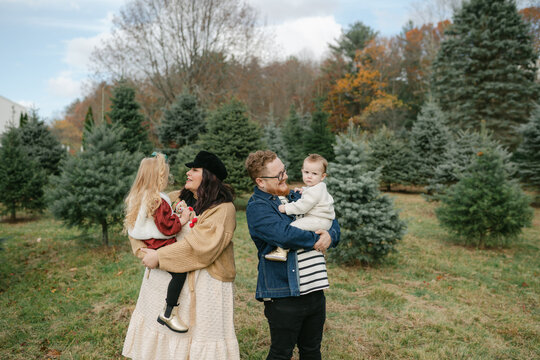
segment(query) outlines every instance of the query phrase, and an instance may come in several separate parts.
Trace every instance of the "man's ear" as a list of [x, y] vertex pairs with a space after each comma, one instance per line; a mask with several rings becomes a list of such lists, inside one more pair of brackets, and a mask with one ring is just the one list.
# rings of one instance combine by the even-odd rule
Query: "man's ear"
[[264, 189], [264, 181], [260, 178], [256, 178], [255, 180], [256, 184], [260, 189]]

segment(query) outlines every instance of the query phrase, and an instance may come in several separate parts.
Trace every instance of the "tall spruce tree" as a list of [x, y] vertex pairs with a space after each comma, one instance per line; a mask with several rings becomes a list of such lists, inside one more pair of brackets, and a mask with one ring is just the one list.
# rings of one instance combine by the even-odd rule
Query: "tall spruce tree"
[[523, 192], [517, 183], [509, 179], [504, 168], [502, 159], [495, 151], [488, 150], [478, 152], [475, 159], [460, 179], [458, 183], [450, 187], [446, 193], [441, 196], [441, 204], [436, 210], [436, 214], [442, 226], [455, 235], [457, 240], [467, 245], [472, 245], [480, 247], [493, 247], [506, 246], [520, 234], [523, 227], [531, 224], [533, 212], [529, 205], [529, 199]]
[[119, 124], [124, 130], [121, 140], [124, 146], [131, 154], [139, 151], [145, 154], [149, 154], [152, 150], [153, 146], [148, 137], [148, 130], [144, 123], [145, 121], [144, 116], [139, 112], [140, 107], [135, 98], [135, 89], [128, 84], [126, 80], [122, 80], [113, 88], [113, 92], [111, 100], [111, 109], [108, 115], [112, 124]]
[[316, 105], [316, 110], [312, 115], [309, 128], [304, 135], [304, 154], [316, 153], [324, 157], [329, 161], [334, 160], [334, 154], [333, 145], [335, 142], [335, 136], [331, 131], [329, 126], [328, 119], [330, 115], [322, 110], [322, 106], [319, 101]]
[[381, 183], [385, 186], [387, 191], [391, 191], [391, 184], [407, 184], [411, 178], [411, 173], [413, 173], [412, 162], [412, 155], [410, 149], [407, 145], [404, 140], [395, 136], [394, 132], [384, 126], [377, 131], [369, 142], [369, 147], [368, 168], [373, 171], [380, 167], [381, 178], [380, 176]]
[[24, 209], [40, 212], [45, 206], [43, 188], [46, 182], [46, 177], [36, 158], [28, 154], [28, 149], [23, 142], [20, 135], [20, 129], [11, 126], [1, 137], [0, 156], [0, 201], [10, 215], [11, 220], [15, 220], [17, 211]]
[[329, 191], [334, 198], [336, 215], [341, 227], [341, 245], [329, 253], [330, 259], [340, 263], [350, 264], [363, 263], [374, 263], [380, 261], [391, 252], [395, 250], [395, 245], [403, 236], [407, 227], [399, 217], [398, 212], [394, 209], [392, 199], [386, 195], [381, 195], [379, 188], [380, 170], [372, 171], [367, 171], [367, 149], [364, 143], [346, 135], [339, 135], [334, 149], [336, 156], [334, 162], [330, 163], [328, 171], [329, 176], [327, 182]]
[[451, 134], [446, 124], [446, 119], [445, 115], [433, 101], [429, 100], [424, 105], [411, 131], [411, 148], [413, 156], [413, 164], [414, 172], [411, 180], [413, 184], [422, 185], [427, 185], [429, 181], [435, 174], [435, 169], [445, 158], [446, 148], [451, 138]]
[[201, 134], [205, 131], [205, 121], [206, 113], [199, 103], [196, 97], [188, 93], [183, 93], [177, 97], [175, 101], [170, 108], [165, 110], [158, 131], [159, 140], [166, 147], [178, 148], [196, 142]]
[[48, 175], [59, 173], [59, 166], [62, 159], [67, 155], [60, 142], [53, 134], [43, 121], [40, 120], [36, 110], [32, 109], [29, 117], [27, 121], [20, 129], [20, 134], [21, 140], [29, 156], [33, 158], [43, 170], [44, 181], [46, 184]]
[[212, 152], [219, 156], [226, 166], [228, 173], [228, 177], [225, 181], [232, 185], [236, 191], [245, 191], [250, 189], [252, 183], [247, 174], [244, 167], [245, 160], [250, 153], [262, 147], [261, 137], [261, 132], [257, 125], [249, 120], [247, 115], [245, 106], [238, 100], [232, 100], [219, 108], [210, 115], [207, 122], [207, 132], [200, 137], [200, 145], [202, 149]]
[[[285, 159], [288, 167], [288, 175], [290, 180], [297, 181], [302, 180], [301, 171], [303, 161], [307, 155], [304, 150], [304, 131], [300, 121], [300, 117], [296, 111], [294, 105], [291, 105], [289, 114], [284, 123], [282, 129], [283, 138], [288, 151], [288, 157]], [[283, 155], [279, 154], [277, 155], [281, 157]]]
[[90, 133], [95, 125], [95, 119], [94, 121], [93, 111], [91, 106], [89, 106], [86, 114], [85, 119], [83, 126], [83, 131], [82, 142], [83, 148], [85, 147], [87, 134]]
[[530, 118], [529, 122], [521, 127], [520, 132], [522, 137], [522, 141], [514, 153], [513, 160], [517, 163], [518, 169], [518, 173], [521, 178], [528, 186], [536, 191], [535, 203], [540, 203], [540, 105], [537, 105]]
[[513, 143], [516, 139], [514, 127], [525, 122], [529, 116], [539, 95], [539, 84], [535, 83], [537, 55], [534, 50], [532, 40], [527, 27], [512, 0], [473, 0], [463, 3], [463, 7], [453, 15], [453, 24], [447, 31], [433, 66], [432, 84], [434, 93], [441, 105], [443, 111], [448, 112], [451, 124], [459, 124], [464, 128], [479, 129], [481, 120], [485, 120], [488, 128], [493, 130], [496, 137], [506, 143]]
[[101, 225], [103, 245], [108, 245], [108, 229], [111, 224], [120, 223], [123, 217], [123, 200], [129, 190], [143, 154], [138, 153], [132, 154], [125, 150], [119, 139], [125, 138], [123, 134], [125, 130], [117, 125], [109, 126], [101, 124], [92, 129], [87, 138], [87, 148], [77, 156], [68, 158], [63, 164], [61, 174], [54, 178], [55, 187], [48, 193], [48, 200], [51, 211], [55, 217], [62, 220], [66, 225], [87, 228], [93, 225]]

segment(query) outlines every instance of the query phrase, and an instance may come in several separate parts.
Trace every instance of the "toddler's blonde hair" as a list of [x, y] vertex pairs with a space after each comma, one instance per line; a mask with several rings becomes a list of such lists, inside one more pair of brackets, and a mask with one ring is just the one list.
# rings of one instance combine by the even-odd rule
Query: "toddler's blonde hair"
[[169, 178], [169, 167], [163, 154], [157, 152], [156, 156], [144, 158], [141, 162], [136, 177], [128, 194], [124, 201], [125, 203], [125, 210], [126, 216], [124, 220], [124, 231], [133, 227], [136, 221], [140, 207], [144, 203], [146, 207], [148, 217], [153, 217], [155, 212], [161, 203], [161, 198], [159, 194], [166, 188]]

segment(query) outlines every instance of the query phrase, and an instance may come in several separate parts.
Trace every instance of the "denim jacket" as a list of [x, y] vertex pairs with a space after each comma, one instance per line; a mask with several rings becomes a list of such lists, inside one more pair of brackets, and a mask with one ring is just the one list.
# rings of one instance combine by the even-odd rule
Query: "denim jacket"
[[[281, 203], [279, 197], [265, 192], [256, 187], [247, 205], [246, 213], [248, 226], [251, 237], [257, 247], [259, 260], [257, 286], [255, 298], [261, 302], [264, 298], [280, 298], [300, 295], [299, 286], [298, 263], [296, 249], [312, 249], [314, 244], [318, 241], [319, 236], [313, 232], [299, 229], [289, 225], [294, 220], [284, 213], [279, 212], [278, 207]], [[286, 262], [265, 260], [264, 256], [278, 246], [290, 250]], [[338, 243], [340, 238], [340, 228], [338, 223], [335, 219], [329, 232], [332, 240], [331, 247], [335, 247]], [[296, 201], [302, 196], [298, 193], [291, 191], [288, 196], [289, 201]]]

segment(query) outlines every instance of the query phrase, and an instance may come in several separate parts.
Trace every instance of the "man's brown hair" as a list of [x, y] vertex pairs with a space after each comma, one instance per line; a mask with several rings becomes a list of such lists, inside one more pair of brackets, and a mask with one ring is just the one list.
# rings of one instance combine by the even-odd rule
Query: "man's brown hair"
[[267, 164], [277, 158], [277, 154], [275, 152], [268, 150], [260, 150], [249, 154], [248, 158], [246, 159], [245, 166], [248, 173], [251, 178], [255, 183], [255, 178], [262, 176]]
[[309, 154], [309, 156], [303, 160], [306, 161], [314, 163], [319, 162], [322, 164], [323, 168], [323, 173], [327, 173], [326, 172], [328, 164], [327, 160], [322, 156], [318, 154]]

